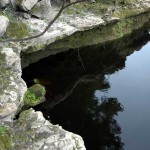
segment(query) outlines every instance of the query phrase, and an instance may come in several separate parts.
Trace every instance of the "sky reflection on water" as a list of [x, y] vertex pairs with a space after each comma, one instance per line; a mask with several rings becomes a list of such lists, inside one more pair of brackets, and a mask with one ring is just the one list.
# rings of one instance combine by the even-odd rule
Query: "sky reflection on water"
[[80, 52], [86, 70], [85, 72], [78, 58], [78, 50], [71, 50], [67, 52], [48, 57], [36, 63], [31, 65], [23, 70], [23, 78], [29, 86], [33, 85], [35, 80], [46, 87], [47, 92], [46, 97], [46, 101], [38, 106], [34, 108], [43, 112], [45, 118], [49, 119], [49, 115], [52, 123], [61, 125], [65, 129], [83, 136], [87, 150], [122, 150], [123, 148], [126, 150], [146, 150], [150, 149], [150, 145], [149, 141], [150, 137], [150, 99], [149, 101], [150, 94], [149, 90], [150, 80], [149, 76], [150, 74], [150, 50], [149, 35], [147, 28], [136, 29], [132, 34], [117, 40], [89, 47], [84, 47]]
[[107, 77], [111, 86], [111, 87], [108, 91], [104, 93], [105, 92], [96, 91], [96, 93], [95, 93], [97, 97], [105, 96], [110, 97], [117, 97], [119, 101], [124, 107], [124, 111], [117, 116], [119, 117], [116, 118], [122, 129], [122, 132], [121, 137], [123, 142], [125, 143], [124, 148], [126, 150], [146, 150], [150, 149], [150, 141], [149, 143], [150, 135], [150, 42], [143, 46], [140, 51], [136, 51], [131, 55], [127, 57], [125, 69], [119, 71], [114, 74]]

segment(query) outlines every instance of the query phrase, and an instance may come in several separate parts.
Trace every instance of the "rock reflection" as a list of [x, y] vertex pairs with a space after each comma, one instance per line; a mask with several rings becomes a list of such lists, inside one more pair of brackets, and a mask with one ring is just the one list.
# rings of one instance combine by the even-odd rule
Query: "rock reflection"
[[[120, 137], [121, 132], [121, 128], [116, 121], [115, 116], [119, 112], [123, 111], [123, 107], [117, 98], [113, 97], [108, 97], [102, 96], [101, 98], [97, 98], [95, 94], [96, 90], [104, 91], [110, 88], [109, 82], [105, 79], [105, 75], [112, 74], [119, 70], [124, 68], [125, 66], [126, 57], [135, 51], [140, 49], [148, 40], [150, 36], [148, 31], [144, 26], [142, 28], [133, 32], [132, 34], [117, 40], [90, 47], [86, 47], [81, 50], [73, 50], [43, 59], [35, 64], [31, 65], [27, 68], [23, 70], [23, 77], [29, 86], [35, 83], [34, 81], [38, 82], [46, 87], [47, 93], [46, 97], [47, 101], [34, 109], [41, 110], [46, 118], [50, 117], [51, 122], [62, 125], [66, 129], [73, 132], [81, 135], [84, 139], [86, 146], [88, 150], [119, 150], [123, 149], [123, 144]], [[78, 58], [79, 54], [84, 64], [85, 72]]]
[[[48, 57], [36, 63], [31, 65], [23, 70], [23, 78], [29, 86], [34, 84], [34, 81], [43, 85], [46, 87], [47, 93], [46, 97], [47, 101], [41, 107], [48, 107], [49, 109], [53, 107], [68, 97], [73, 91], [79, 83], [85, 80], [92, 80], [96, 78], [96, 76], [103, 76], [106, 74], [111, 74], [115, 72], [124, 68], [125, 66], [126, 57], [135, 51], [140, 49], [148, 41], [149, 35], [148, 30], [143, 27], [140, 29], [135, 31], [130, 35], [121, 39], [98, 45], [90, 47], [86, 47], [82, 49], [78, 50], [72, 50], [64, 53], [56, 54], [58, 55]], [[79, 54], [82, 59], [83, 64], [84, 62], [85, 72], [81, 63], [78, 58]]]
[[63, 127], [64, 128], [72, 132], [80, 134], [83, 138], [84, 139], [87, 150], [121, 150], [123, 146], [123, 144], [119, 135], [120, 133], [121, 135], [121, 129], [117, 122], [114, 118], [115, 115], [118, 115], [118, 112], [123, 111], [123, 106], [118, 102], [117, 98], [100, 97], [102, 98], [100, 99], [96, 98], [94, 94], [95, 90], [95, 89], [99, 89], [103, 87], [103, 86], [107, 86], [108, 83], [105, 83], [101, 84], [100, 82], [94, 81], [96, 82], [85, 82], [78, 85], [78, 89], [77, 87], [72, 94], [64, 101], [59, 105], [55, 106], [54, 108], [47, 112], [46, 116], [50, 116], [50, 120], [54, 123], [62, 125]]

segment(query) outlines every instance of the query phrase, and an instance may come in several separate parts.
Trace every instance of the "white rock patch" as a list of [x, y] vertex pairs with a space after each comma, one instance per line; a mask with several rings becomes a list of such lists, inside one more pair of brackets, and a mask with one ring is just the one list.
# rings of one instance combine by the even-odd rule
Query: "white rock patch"
[[0, 16], [0, 36], [1, 36], [5, 33], [8, 26], [9, 22], [8, 18], [4, 16]]
[[23, 0], [21, 4], [21, 6], [23, 9], [23, 10], [27, 11], [32, 9], [32, 7], [39, 1], [37, 0]]

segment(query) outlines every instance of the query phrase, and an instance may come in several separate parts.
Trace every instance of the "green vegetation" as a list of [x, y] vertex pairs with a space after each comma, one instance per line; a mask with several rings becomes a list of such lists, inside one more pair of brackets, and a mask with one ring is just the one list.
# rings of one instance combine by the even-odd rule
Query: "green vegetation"
[[146, 22], [147, 22], [150, 15], [150, 13], [145, 13], [143, 16], [143, 14], [135, 16], [136, 17], [131, 17], [124, 19], [120, 20], [119, 22], [117, 21], [113, 23], [108, 24], [104, 26], [105, 25], [102, 25], [97, 28], [96, 28], [82, 32], [77, 32], [68, 37], [65, 38], [57, 41], [49, 46], [52, 49], [58, 50], [61, 49], [68, 49], [72, 48], [83, 47], [88, 45], [92, 45], [105, 42], [108, 41], [114, 40], [122, 37], [126, 35], [131, 33], [132, 31], [141, 27]]
[[135, 16], [133, 15], [138, 14], [138, 10], [132, 9], [121, 9], [121, 10], [113, 13], [113, 17], [124, 18], [130, 17], [131, 16]]
[[67, 10], [63, 11], [69, 15], [76, 14], [83, 15], [88, 12], [91, 12], [98, 15], [105, 13], [109, 7], [109, 5], [104, 3], [103, 4], [98, 2], [94, 3], [90, 3], [92, 4], [88, 3], [80, 3], [72, 6], [66, 9]]
[[0, 150], [11, 150], [12, 148], [12, 140], [10, 136], [10, 132], [8, 127], [4, 126], [0, 126]]
[[0, 16], [4, 14], [3, 13], [0, 9]]
[[0, 136], [4, 136], [6, 132], [8, 129], [8, 128], [4, 126], [0, 126]]
[[[128, 7], [132, 6], [137, 3], [137, 0], [96, 0], [95, 3], [89, 3], [85, 2], [83, 3], [79, 3], [70, 7], [65, 10], [65, 14], [66, 13], [70, 15], [75, 14], [83, 15], [88, 12], [95, 13], [93, 14], [100, 15], [104, 15], [107, 11], [110, 8], [114, 6], [114, 7], [118, 6], [123, 9], [123, 7], [130, 6]], [[131, 11], [128, 8], [125, 8], [127, 12], [128, 10]]]
[[119, 37], [123, 37], [125, 35], [123, 34], [128, 34], [132, 32], [134, 29], [134, 22], [132, 18], [127, 18], [129, 19], [123, 20], [115, 25], [113, 29], [113, 32], [115, 36]]
[[11, 10], [12, 9], [8, 7], [3, 13], [0, 9], [0, 15], [4, 15], [5, 16], [9, 19], [9, 23], [6, 34], [3, 36], [8, 36], [8, 38], [23, 38], [27, 36], [30, 36], [29, 29], [26, 24], [21, 21], [18, 20], [18, 14]]
[[16, 37], [17, 38], [22, 38], [30, 35], [29, 32], [29, 30], [26, 24], [22, 22], [10, 22], [7, 30], [7, 35], [12, 38]]
[[5, 16], [11, 21], [14, 21], [15, 16], [14, 15], [11, 11], [7, 11], [4, 13], [1, 14]]
[[34, 106], [44, 101], [46, 99], [44, 97], [46, 92], [44, 87], [38, 84], [33, 85], [32, 87], [28, 88], [28, 89], [25, 94], [24, 99], [24, 104], [26, 107], [33, 106]]

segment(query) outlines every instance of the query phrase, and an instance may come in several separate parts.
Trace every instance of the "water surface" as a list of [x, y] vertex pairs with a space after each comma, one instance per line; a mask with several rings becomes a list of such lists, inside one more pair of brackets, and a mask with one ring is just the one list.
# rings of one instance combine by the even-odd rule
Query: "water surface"
[[23, 70], [23, 77], [29, 86], [33, 85], [35, 81], [45, 86], [47, 91], [46, 96], [47, 101], [34, 108], [37, 110], [41, 110], [46, 118], [55, 124], [60, 124], [65, 129], [78, 134], [82, 136], [85, 142], [85, 144], [88, 150], [119, 150], [123, 149], [128, 150], [137, 150], [150, 149], [150, 98], [149, 100], [150, 94], [149, 90], [150, 80], [149, 76], [150, 74], [150, 45], [149, 41], [150, 37], [147, 26], [133, 32], [132, 34], [117, 40], [85, 48], [73, 50], [48, 57], [34, 64]]
[[[108, 91], [107, 96], [114, 96], [118, 98], [123, 106], [124, 106], [124, 112], [120, 114], [117, 118], [118, 121], [122, 129], [122, 135], [121, 133], [122, 140], [125, 144], [124, 148], [128, 150], [135, 150], [133, 149], [139, 150], [150, 149], [150, 141], [149, 143], [150, 135], [150, 87], [149, 89], [150, 83], [150, 43], [148, 43], [140, 49], [140, 51], [134, 53], [128, 57], [127, 56], [126, 64], [126, 68], [122, 70], [117, 73], [112, 75], [109, 77], [109, 81], [111, 85], [111, 87]], [[100, 95], [102, 95], [97, 93], [98, 98]]]

